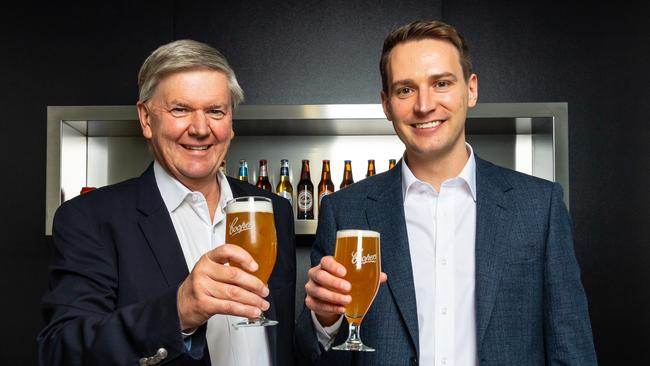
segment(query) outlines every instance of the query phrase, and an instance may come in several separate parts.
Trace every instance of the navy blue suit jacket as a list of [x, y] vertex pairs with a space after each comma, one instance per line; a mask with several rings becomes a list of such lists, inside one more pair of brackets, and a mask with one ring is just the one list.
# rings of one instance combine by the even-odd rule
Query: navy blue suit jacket
[[[192, 350], [187, 352], [180, 332], [176, 301], [178, 287], [189, 273], [174, 227], [157, 186], [152, 164], [140, 177], [90, 192], [62, 204], [55, 216], [53, 230], [55, 250], [50, 269], [50, 287], [43, 300], [43, 310], [46, 326], [38, 336], [40, 365], [137, 365], [140, 358], [153, 356], [159, 348], [165, 348], [169, 355], [160, 364], [175, 365], [210, 365], [204, 325], [192, 336]], [[272, 198], [278, 241], [277, 261], [269, 282], [270, 291], [268, 317], [279, 321], [279, 325], [266, 328], [273, 364], [277, 366], [292, 365], [295, 295], [295, 242], [292, 209], [287, 200], [243, 182], [228, 178], [234, 197], [256, 195]]]
[[[480, 365], [595, 365], [596, 361], [585, 295], [580, 279], [580, 272], [574, 253], [570, 221], [559, 185], [497, 166], [477, 158], [477, 221], [475, 247], [476, 263], [476, 282], [477, 346]], [[388, 274], [388, 283], [382, 285], [360, 329], [363, 342], [377, 350], [373, 352], [324, 351], [319, 345], [308, 309], [304, 309], [296, 326], [296, 345], [300, 364], [346, 365], [414, 365], [418, 364], [419, 346], [417, 312], [402, 194], [401, 163], [388, 172], [364, 180], [323, 199], [316, 240], [312, 252], [312, 265], [319, 263], [322, 256], [333, 254], [338, 229], [367, 229], [381, 232], [382, 270]], [[340, 330], [333, 344], [341, 344], [347, 336], [347, 323]]]

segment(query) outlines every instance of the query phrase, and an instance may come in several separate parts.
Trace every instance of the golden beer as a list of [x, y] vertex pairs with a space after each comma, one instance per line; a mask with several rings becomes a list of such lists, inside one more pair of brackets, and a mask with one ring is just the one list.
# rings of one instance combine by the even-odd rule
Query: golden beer
[[[230, 201], [226, 207], [226, 243], [238, 245], [248, 252], [259, 265], [258, 271], [251, 273], [266, 284], [273, 270], [276, 261], [277, 247], [277, 239], [271, 199], [261, 197], [241, 197]], [[263, 317], [256, 319], [249, 319], [249, 321], [236, 324], [238, 326], [263, 325], [273, 325], [278, 323]], [[230, 266], [242, 268], [238, 263], [231, 261]]]
[[345, 316], [350, 324], [359, 325], [367, 312], [375, 297], [379, 288], [381, 268], [380, 245], [380, 238], [379, 233], [373, 231], [359, 230], [344, 230], [337, 232], [337, 237], [335, 253], [335, 260], [343, 265], [347, 272], [345, 278], [351, 285], [350, 295], [352, 300], [346, 307]]

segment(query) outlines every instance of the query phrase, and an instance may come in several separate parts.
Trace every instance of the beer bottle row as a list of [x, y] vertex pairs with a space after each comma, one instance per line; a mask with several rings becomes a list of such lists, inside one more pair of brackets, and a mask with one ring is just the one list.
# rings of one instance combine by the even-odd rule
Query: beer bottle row
[[[320, 204], [323, 197], [334, 192], [335, 188], [334, 184], [331, 179], [330, 164], [330, 160], [322, 160], [322, 167], [321, 178], [317, 188], [317, 196], [314, 195], [314, 186], [311, 180], [309, 160], [304, 159], [302, 163], [300, 179], [297, 186], [297, 193], [296, 197], [297, 203], [297, 219], [302, 220], [310, 220], [314, 219], [314, 202], [316, 197], [319, 211], [320, 209]], [[287, 199], [293, 206], [293, 187], [290, 181], [289, 172], [289, 163], [288, 159], [281, 159], [280, 179], [275, 189], [275, 193]], [[262, 158], [259, 162], [258, 178], [256, 184], [258, 188], [273, 192], [274, 191], [268, 176], [268, 161]], [[352, 172], [352, 164], [351, 160], [345, 160], [343, 176], [339, 189], [342, 189], [354, 183]], [[249, 183], [248, 166], [247, 160], [241, 159], [238, 173], [238, 179]], [[368, 160], [366, 177], [372, 176], [376, 174], [375, 163], [374, 159]], [[395, 159], [389, 159], [389, 169], [393, 168], [396, 162]], [[226, 174], [225, 161], [223, 161], [220, 169]]]

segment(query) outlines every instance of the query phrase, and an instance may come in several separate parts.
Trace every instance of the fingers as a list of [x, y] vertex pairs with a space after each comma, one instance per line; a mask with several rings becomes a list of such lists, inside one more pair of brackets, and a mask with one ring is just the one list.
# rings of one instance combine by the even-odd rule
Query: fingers
[[340, 314], [345, 311], [345, 307], [351, 300], [351, 296], [347, 294], [351, 288], [350, 283], [341, 277], [345, 275], [345, 268], [334, 260], [330, 255], [322, 259], [320, 264], [310, 269], [308, 273], [309, 280], [305, 286], [307, 296], [305, 300], [306, 306], [318, 314], [323, 315]]
[[263, 298], [269, 295], [269, 288], [256, 277], [244, 270], [225, 264], [229, 262], [240, 264], [245, 268], [257, 270], [257, 264], [247, 252], [238, 246], [226, 244], [204, 254], [195, 265], [190, 274], [181, 285], [177, 297], [177, 303], [179, 316], [183, 329], [199, 326], [205, 322], [214, 314], [224, 314], [251, 318], [259, 316], [261, 312], [269, 308], [269, 303]]
[[206, 253], [207, 258], [216, 263], [223, 264], [230, 262], [234, 262], [236, 263], [249, 272], [255, 272], [259, 267], [257, 263], [248, 252], [239, 246], [230, 244], [225, 244]]
[[336, 261], [332, 256], [326, 256], [321, 259], [320, 264], [320, 268], [326, 271], [339, 277], [344, 277], [346, 273], [346, 270], [344, 266]]
[[215, 264], [209, 263], [206, 267], [201, 269], [204, 273], [204, 275], [216, 283], [220, 283], [232, 285], [254, 293], [262, 297], [268, 296], [269, 290], [267, 286], [255, 276], [239, 268], [232, 266], [228, 266], [220, 264]]
[[387, 282], [387, 274], [383, 272], [381, 272], [380, 277], [380, 284], [383, 283]]

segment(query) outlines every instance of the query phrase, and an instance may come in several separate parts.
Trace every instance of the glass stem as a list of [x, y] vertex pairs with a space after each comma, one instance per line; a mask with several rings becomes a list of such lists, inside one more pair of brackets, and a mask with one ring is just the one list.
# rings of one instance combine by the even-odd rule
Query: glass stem
[[360, 337], [360, 324], [350, 323], [349, 326], [349, 333], [347, 341], [347, 343], [360, 344], [362, 344]]

